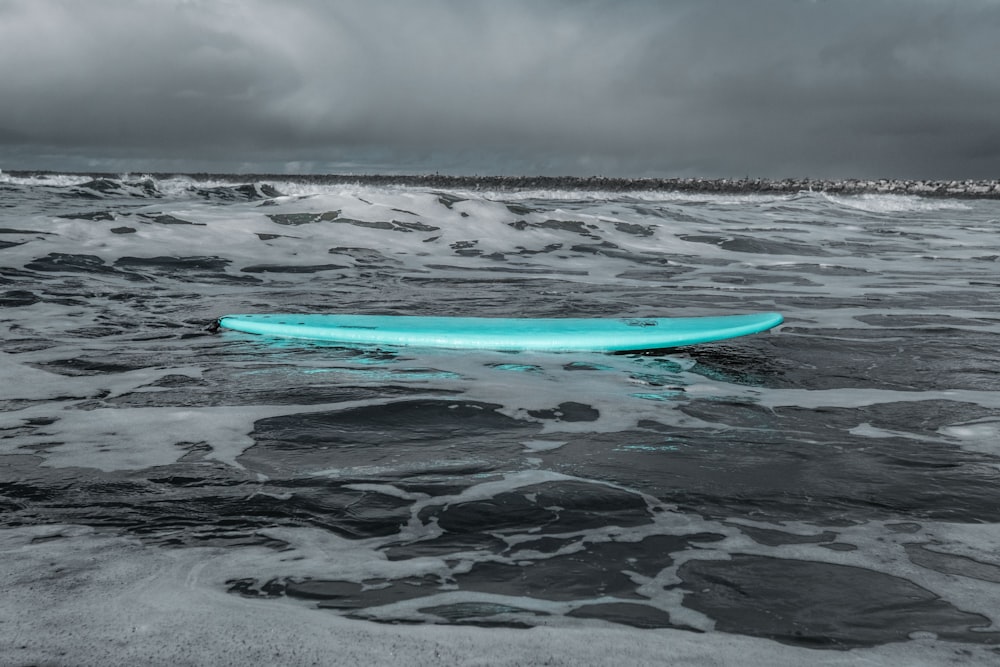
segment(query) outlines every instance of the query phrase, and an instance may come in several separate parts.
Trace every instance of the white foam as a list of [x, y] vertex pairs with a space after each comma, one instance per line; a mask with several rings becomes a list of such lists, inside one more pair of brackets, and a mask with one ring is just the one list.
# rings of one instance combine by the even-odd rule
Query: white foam
[[86, 175], [66, 174], [54, 174], [38, 176], [14, 176], [10, 174], [0, 172], [0, 183], [7, 183], [15, 185], [38, 186], [69, 187], [83, 184], [94, 179]]
[[555, 450], [567, 444], [566, 441], [540, 440], [528, 440], [522, 442], [526, 449], [534, 452]]
[[944, 436], [957, 440], [963, 448], [992, 455], [1000, 455], [1000, 419], [992, 418], [987, 418], [979, 420], [949, 425], [937, 430]]
[[250, 436], [256, 422], [264, 418], [373, 405], [389, 400], [385, 399], [304, 406], [268, 405], [205, 407], [125, 407], [80, 409], [71, 402], [30, 407], [0, 415], [0, 428], [12, 429], [25, 426], [32, 420], [53, 420], [51, 424], [35, 427], [31, 433], [3, 441], [3, 453], [12, 453], [29, 448], [42, 458], [45, 466], [94, 468], [105, 471], [138, 470], [177, 462], [198, 446], [206, 451], [199, 456], [240, 468], [237, 458], [256, 443]]
[[812, 409], [823, 407], [857, 408], [880, 404], [937, 400], [963, 402], [977, 405], [990, 409], [1000, 408], [1000, 392], [955, 389], [947, 390], [917, 391], [902, 391], [865, 388], [847, 388], [826, 390], [772, 389], [757, 391], [759, 404], [769, 407], [788, 407], [795, 406]]
[[841, 206], [874, 213], [898, 213], [932, 211], [967, 210], [971, 207], [966, 202], [946, 199], [930, 199], [912, 195], [890, 194], [865, 194], [846, 196], [825, 194], [826, 198]]
[[[903, 532], [890, 529], [899, 521], [859, 523], [834, 529], [837, 543], [851, 545], [852, 549], [840, 550], [826, 548], [822, 543], [785, 544], [776, 546], [762, 545], [746, 536], [728, 535], [725, 540], [704, 545], [702, 552], [682, 555], [680, 559], [711, 557], [725, 559], [736, 553], [857, 567], [904, 579], [931, 591], [965, 611], [980, 614], [990, 621], [990, 626], [977, 629], [984, 631], [1000, 630], [1000, 614], [996, 602], [1000, 597], [1000, 581], [990, 581], [933, 570], [913, 562], [906, 551], [908, 546], [927, 545], [934, 551], [959, 555], [987, 564], [1000, 565], [995, 549], [1000, 540], [1000, 526], [993, 524], [964, 524], [924, 521]], [[820, 531], [816, 525], [789, 521], [778, 525], [735, 518], [728, 522], [801, 535], [813, 535]]]
[[929, 436], [923, 436], [902, 431], [883, 429], [875, 427], [869, 423], [865, 422], [847, 431], [853, 435], [858, 435], [863, 437], [879, 439], [892, 438], [902, 438], [927, 442], [935, 442], [939, 440]]
[[113, 398], [131, 393], [152, 384], [168, 375], [185, 375], [189, 377], [200, 377], [201, 367], [179, 366], [168, 368], [145, 368], [99, 376], [66, 376], [27, 365], [34, 360], [53, 356], [53, 349], [48, 349], [45, 354], [32, 353], [17, 355], [0, 352], [0, 374], [6, 379], [0, 386], [0, 400], [23, 401], [56, 400], [101, 396], [107, 398]]
[[676, 664], [705, 665], [898, 665], [929, 666], [949, 663], [960, 650], [964, 664], [990, 664], [995, 655], [986, 647], [939, 641], [927, 636], [870, 649], [820, 651], [783, 645], [763, 639], [713, 632], [702, 634], [671, 630], [646, 631], [587, 623], [581, 627], [537, 628], [530, 631], [460, 627], [383, 625], [347, 620], [326, 611], [307, 608], [278, 599], [248, 599], [223, 592], [226, 580], [238, 574], [240, 563], [267, 555], [259, 549], [183, 549], [149, 548], [129, 539], [105, 537], [80, 528], [47, 526], [0, 531], [1, 581], [6, 592], [0, 608], [0, 664], [15, 665], [70, 662], [80, 666], [116, 664], [170, 665], [349, 665], [370, 664], [444, 667], [450, 665], [662, 665], [665, 658]]

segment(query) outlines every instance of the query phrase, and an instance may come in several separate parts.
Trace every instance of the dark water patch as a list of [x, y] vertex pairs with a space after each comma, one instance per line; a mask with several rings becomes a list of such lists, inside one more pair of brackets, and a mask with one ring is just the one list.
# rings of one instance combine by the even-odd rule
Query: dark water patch
[[134, 216], [145, 221], [151, 222], [156, 224], [171, 225], [183, 225], [205, 227], [205, 223], [192, 222], [169, 214], [161, 213], [139, 213]]
[[137, 231], [135, 228], [126, 226], [119, 226], [121, 227], [116, 227], [109, 230], [114, 234], [119, 234], [117, 235], [126, 234], [131, 234]]
[[242, 201], [255, 201], [263, 199], [269, 199], [283, 196], [283, 194], [274, 187], [266, 183], [248, 183], [235, 186], [199, 187], [190, 188], [195, 194], [207, 200], [223, 202]]
[[231, 260], [216, 256], [172, 256], [138, 257], [125, 256], [114, 263], [119, 266], [157, 268], [169, 271], [182, 270], [195, 270], [222, 271], [230, 264]]
[[33, 292], [26, 290], [9, 290], [4, 292], [0, 293], [0, 307], [8, 308], [29, 306], [39, 302], [41, 298]]
[[636, 205], [628, 206], [631, 211], [638, 214], [644, 218], [656, 218], [676, 223], [686, 223], [697, 224], [706, 222], [706, 216], [691, 214], [705, 205], [705, 202], [690, 202], [690, 206], [656, 206]]
[[837, 537], [837, 533], [830, 531], [824, 531], [819, 533], [806, 535], [791, 533], [784, 531], [740, 524], [728, 524], [734, 526], [757, 543], [767, 546], [780, 546], [794, 544], [813, 544], [832, 543]]
[[122, 278], [129, 281], [137, 282], [149, 280], [144, 276], [131, 272], [121, 271], [111, 266], [107, 265], [105, 261], [96, 255], [88, 255], [61, 253], [49, 253], [47, 256], [35, 259], [25, 264], [25, 268], [34, 271], [45, 272], [78, 273], [96, 275], [108, 275]]
[[[878, 410], [781, 408], [773, 410], [751, 404], [713, 400], [678, 401], [678, 409], [702, 421], [720, 425], [715, 429], [686, 429], [644, 421], [641, 429], [616, 433], [573, 434], [559, 449], [532, 452], [547, 468], [583, 478], [599, 479], [651, 495], [682, 510], [717, 519], [740, 517], [762, 520], [811, 522], [932, 519], [961, 522], [1000, 521], [1000, 489], [982, 469], [996, 463], [996, 457], [964, 451], [940, 436], [917, 439], [890, 436], [874, 438], [850, 432], [864, 422], [896, 431], [908, 428], [906, 423], [878, 419]], [[916, 416], [923, 408], [910, 406]]]
[[0, 234], [28, 234], [38, 236], [54, 236], [55, 234], [51, 232], [40, 231], [36, 230], [29, 230], [10, 228], [0, 228]]
[[577, 532], [608, 525], [625, 526], [645, 525], [652, 522], [652, 512], [642, 497], [634, 493], [600, 484], [572, 481], [562, 481], [538, 485], [534, 485], [498, 494], [490, 499], [453, 503], [444, 506], [432, 505], [421, 510], [419, 518], [425, 523], [435, 520], [439, 527], [449, 533], [506, 532], [530, 529], [541, 534]]
[[602, 241], [601, 243], [587, 244], [577, 244], [573, 245], [568, 249], [572, 252], [578, 253], [582, 255], [589, 255], [613, 257], [628, 259], [635, 257], [632, 253], [620, 250], [620, 247], [615, 244], [608, 241]]
[[377, 221], [365, 221], [339, 217], [339, 215], [328, 221], [339, 223], [346, 224], [358, 227], [407, 233], [412, 232], [428, 232], [439, 231], [441, 227], [438, 227], [419, 222], [404, 222], [395, 220], [387, 221], [383, 220]]
[[509, 226], [520, 231], [528, 229], [540, 229], [572, 233], [594, 239], [601, 239], [594, 231], [600, 228], [596, 225], [580, 221], [548, 219], [542, 222], [536, 222], [532, 223], [522, 220], [506, 223]]
[[297, 226], [321, 222], [328, 222], [337, 221], [341, 213], [340, 209], [321, 213], [299, 213], [277, 214], [268, 214], [267, 217], [276, 224], [287, 226]]
[[16, 247], [22, 245], [27, 242], [18, 242], [6, 241], [0, 240], [0, 250]]
[[355, 260], [356, 264], [360, 266], [402, 266], [402, 261], [389, 257], [376, 249], [352, 247], [335, 247], [328, 250], [329, 254], [342, 255], [349, 257]]
[[[935, 328], [929, 323], [908, 328], [867, 328], [830, 330], [798, 329], [792, 322], [776, 334], [755, 336], [730, 343], [691, 348], [689, 353], [704, 364], [705, 369], [733, 375], [745, 374], [748, 367], [769, 387], [823, 390], [844, 388], [925, 391], [964, 389], [994, 391], [1000, 389], [1000, 335], [986, 331]], [[872, 323], [892, 323], [876, 314]]]
[[[9, 338], [0, 338], [0, 350], [12, 354], [16, 354], [28, 352], [34, 352], [51, 348], [55, 346], [55, 342], [48, 340], [43, 340], [36, 337], [30, 338], [11, 337]], [[16, 337], [16, 327], [12, 327]]]
[[[975, 631], [990, 625], [989, 618], [962, 611], [930, 591], [902, 578], [857, 567], [736, 554], [730, 561], [688, 561], [677, 571], [687, 591], [683, 605], [713, 618], [719, 631], [769, 638], [783, 643], [811, 648], [844, 650], [905, 641], [915, 632], [932, 632], [941, 639], [981, 644], [1000, 644], [1000, 633]], [[789, 580], [798, 582], [797, 586], [787, 586]]]
[[482, 251], [474, 247], [478, 244], [478, 240], [470, 240], [466, 241], [457, 241], [450, 244], [448, 246], [454, 250], [455, 254], [468, 257], [481, 255]]
[[925, 250], [926, 245], [917, 243], [909, 244], [898, 242], [890, 242], [883, 238], [857, 238], [853, 239], [835, 239], [827, 240], [824, 245], [840, 254], [847, 254], [853, 257], [884, 257], [914, 255]]
[[527, 552], [535, 552], [545, 554], [554, 554], [560, 550], [570, 548], [574, 550], [583, 545], [584, 540], [582, 536], [575, 536], [567, 538], [552, 536], [546, 536], [544, 537], [518, 542], [509, 548], [509, 554], [519, 559], [528, 556]]
[[97, 178], [71, 188], [65, 192], [64, 196], [86, 199], [101, 199], [111, 196], [121, 196], [135, 198], [159, 198], [163, 196], [152, 179], [137, 181], [126, 181], [109, 178]]
[[695, 270], [694, 267], [676, 265], [665, 261], [665, 265], [660, 268], [650, 269], [633, 269], [625, 271], [616, 275], [618, 279], [651, 282], [672, 282], [678, 277]]
[[[869, 422], [874, 426], [888, 430], [928, 437], [939, 436], [939, 430], [950, 425], [975, 421], [990, 417], [1000, 416], [1000, 411], [974, 404], [950, 400], [925, 400], [920, 400], [885, 403], [859, 408], [855, 413], [855, 418]], [[794, 408], [785, 408], [785, 410], [794, 410]]]
[[116, 219], [116, 217], [113, 212], [106, 210], [95, 210], [97, 211], [71, 213], [59, 215], [57, 218], [96, 221], [112, 221]]
[[363, 221], [344, 218], [338, 221], [342, 223], [364, 228], [369, 228], [390, 231], [394, 230], [401, 231], [407, 231], [405, 228], [401, 229], [397, 229], [393, 223], [389, 221]]
[[532, 627], [524, 622], [491, 620], [492, 617], [503, 616], [549, 616], [548, 612], [533, 610], [492, 602], [464, 602], [458, 603], [428, 607], [417, 609], [420, 613], [438, 616], [449, 624], [460, 625], [473, 625], [481, 627], [495, 627], [523, 628]]
[[[795, 368], [782, 354], [767, 355], [768, 350], [780, 348], [784, 341], [769, 341], [766, 335], [735, 342], [721, 342], [710, 345], [685, 348], [688, 356], [697, 363], [686, 371], [713, 381], [742, 386], [761, 387], [789, 387], [789, 372]], [[665, 369], [662, 364], [656, 370], [662, 372], [678, 373], [679, 369], [672, 369], [668, 360]], [[668, 378], [667, 382], [678, 382]]]
[[560, 243], [552, 243], [554, 244], [549, 244], [540, 249], [528, 249], [521, 246], [516, 246], [516, 254], [526, 256], [551, 253], [558, 251], [564, 247], [564, 244]]
[[185, 375], [175, 374], [163, 376], [158, 380], [145, 386], [152, 387], [167, 388], [201, 386], [205, 384], [203, 380]]
[[741, 285], [764, 285], [785, 284], [800, 287], [813, 287], [818, 286], [821, 284], [800, 276], [783, 276], [763, 275], [756, 273], [720, 273], [712, 276], [711, 281], [715, 283]]
[[830, 256], [828, 252], [821, 248], [811, 245], [792, 242], [733, 235], [724, 236], [704, 235], [679, 235], [678, 238], [684, 241], [714, 245], [728, 251], [734, 252], [771, 255]]
[[782, 235], [786, 234], [795, 235], [807, 235], [812, 233], [810, 229], [802, 228], [797, 228], [786, 226], [760, 226], [758, 227], [742, 227], [728, 230], [734, 232], [739, 232], [751, 235]]
[[114, 262], [114, 266], [136, 270], [143, 270], [158, 274], [172, 275], [193, 272], [204, 272], [213, 273], [224, 272], [231, 260], [216, 256], [165, 256], [143, 257], [124, 256]]
[[[410, 506], [412, 502], [395, 496], [366, 490], [361, 491], [340, 485], [304, 480], [295, 482], [295, 489], [290, 499], [280, 499], [281, 508], [290, 515], [300, 517], [312, 525], [322, 527], [344, 537], [355, 539], [374, 537], [383, 537], [397, 534], [410, 518]], [[264, 497], [261, 502], [268, 503], [268, 499]]]
[[466, 475], [487, 473], [519, 459], [523, 440], [537, 434], [537, 424], [519, 421], [497, 412], [498, 405], [462, 400], [405, 400], [342, 410], [274, 417], [258, 421], [251, 436], [257, 442], [238, 459], [248, 468], [271, 475], [294, 470], [296, 475], [308, 471], [335, 471], [347, 475], [365, 474], [380, 478], [412, 477], [426, 475]]
[[174, 546], [231, 546], [238, 543], [277, 547], [276, 541], [256, 532], [278, 526], [319, 528], [349, 539], [395, 536], [410, 517], [410, 501], [374, 491], [354, 489], [320, 479], [262, 482], [247, 479], [241, 472], [198, 458], [208, 448], [197, 443], [177, 443], [189, 448], [191, 461], [130, 473], [73, 468], [41, 469], [36, 463], [5, 470], [0, 479], [2, 495], [17, 506], [16, 511], [0, 518], [1, 525], [48, 524], [64, 523], [119, 529], [153, 543]]
[[[273, 579], [261, 584], [252, 579], [228, 580], [229, 592], [252, 598], [267, 597], [285, 597], [313, 602], [318, 608], [349, 612], [348, 617], [379, 622], [399, 623], [424, 621], [407, 616], [387, 616], [385, 612], [366, 614], [360, 612], [433, 595], [441, 591], [443, 582], [431, 575], [392, 579], [368, 579], [361, 583], [334, 579]], [[526, 628], [532, 625], [514, 618], [490, 619], [496, 616], [518, 617], [531, 616], [548, 616], [544, 613], [501, 604], [481, 602], [465, 602], [448, 605], [440, 605], [419, 609], [418, 613], [436, 615], [448, 624]]]
[[[283, 383], [270, 379], [251, 386], [240, 384], [238, 391], [233, 384], [210, 372], [199, 380], [190, 378], [182, 383], [179, 379], [172, 384], [166, 385], [160, 380], [147, 386], [160, 388], [153, 392], [136, 392], [105, 399], [106, 405], [123, 408], [164, 407], [195, 407], [270, 405], [306, 406], [382, 399], [393, 397], [405, 398], [417, 395], [450, 395], [449, 390], [434, 390], [418, 386], [397, 385], [389, 383], [377, 387], [352, 385], [348, 383], [296, 383], [290, 378]], [[252, 460], [255, 455], [253, 451], [243, 454]]]
[[[448, 433], [461, 437], [486, 436], [512, 430], [535, 430], [534, 426], [514, 419], [497, 412], [499, 405], [472, 401], [427, 400], [423, 401], [408, 401], [359, 407], [340, 411], [295, 416], [296, 420], [306, 419], [305, 427], [321, 429], [328, 424], [357, 444], [378, 444], [389, 433], [407, 433], [411, 439], [433, 441]], [[288, 427], [297, 428], [294, 424], [286, 424], [281, 417], [259, 421], [255, 433], [272, 436]]]
[[870, 234], [877, 235], [881, 237], [895, 237], [923, 241], [931, 239], [947, 239], [949, 237], [938, 234], [923, 232], [918, 232], [896, 228], [883, 227], [868, 227], [865, 231]]
[[482, 553], [499, 554], [506, 550], [508, 546], [506, 542], [498, 537], [485, 533], [447, 533], [438, 537], [414, 542], [391, 545], [384, 549], [383, 553], [388, 560], [407, 560], [415, 558], [432, 557], [445, 557], [450, 556], [455, 559], [459, 558], [462, 554], [475, 553]]
[[287, 596], [318, 600], [320, 608], [347, 610], [353, 610], [386, 605], [421, 597], [432, 594], [441, 583], [433, 575], [423, 577], [411, 577], [395, 580], [367, 580], [364, 586], [350, 582], [313, 580], [289, 583], [284, 591]]
[[[115, 325], [111, 324], [103, 325], [86, 326], [68, 330], [65, 332], [68, 336], [89, 339], [96, 339], [123, 335], [132, 332], [132, 325], [123, 321], [120, 325]], [[160, 337], [158, 336], [153, 339]]]
[[413, 222], [409, 223], [396, 221], [395, 220], [391, 222], [394, 226], [394, 231], [407, 231], [430, 232], [440, 230], [440, 227], [417, 222]]
[[556, 601], [569, 601], [584, 600], [608, 596], [625, 599], [645, 599], [635, 591], [637, 585], [620, 569], [621, 563], [612, 563], [605, 560], [598, 554], [591, 554], [589, 558], [583, 555], [559, 556], [533, 562], [530, 567], [498, 562], [477, 562], [468, 573], [457, 573], [453, 577], [461, 590], [488, 594], [542, 599]]
[[529, 410], [528, 414], [536, 419], [566, 422], [590, 422], [597, 421], [600, 416], [599, 411], [589, 405], [577, 402], [563, 402], [553, 409], [535, 410]]
[[147, 366], [141, 363], [125, 363], [123, 359], [119, 357], [106, 358], [81, 356], [77, 357], [35, 363], [31, 365], [53, 373], [70, 377], [116, 374], [138, 370]]
[[516, 203], [506, 203], [505, 206], [508, 211], [516, 215], [529, 215], [542, 209], [534, 208], [524, 204]]
[[[205, 490], [194, 498], [189, 490], [179, 498], [137, 499], [134, 505], [112, 513], [116, 522], [122, 521], [123, 514], [132, 516], [128, 526], [137, 533], [164, 540], [172, 544], [209, 544], [222, 534], [237, 532], [252, 533], [257, 530], [276, 526], [297, 527], [307, 526], [319, 528], [349, 539], [362, 539], [396, 534], [410, 515], [404, 503], [394, 497], [340, 488], [299, 489], [288, 496], [281, 487], [263, 487], [253, 493], [224, 493]], [[102, 503], [96, 502], [91, 506], [99, 512]]]
[[[61, 493], [58, 489], [43, 483], [36, 479], [0, 479], [0, 497], [4, 498], [10, 505], [11, 509], [23, 510], [34, 503], [47, 502], [60, 497]], [[30, 458], [22, 456], [20, 457], [4, 457], [8, 461], [15, 458]]]
[[964, 556], [945, 553], [928, 547], [933, 545], [914, 543], [904, 545], [909, 560], [914, 564], [943, 574], [970, 578], [995, 583], [1000, 583], [1000, 565], [987, 563]]
[[542, 367], [534, 364], [527, 364], [503, 362], [494, 362], [486, 364], [486, 367], [504, 371], [541, 374], [543, 371]]
[[596, 363], [575, 361], [563, 365], [563, 370], [570, 371], [593, 371], [600, 372], [613, 371], [614, 367]]
[[[774, 266], [757, 266], [754, 270], [772, 273], [794, 273], [799, 274], [803, 273], [831, 278], [870, 275], [874, 272], [861, 268], [849, 267], [832, 264], [793, 263]], [[806, 281], [802, 284], [814, 285], [818, 284], [800, 276], [794, 279]]]
[[638, 592], [639, 586], [628, 573], [637, 573], [645, 577], [655, 576], [674, 562], [671, 554], [690, 549], [692, 544], [700, 541], [717, 539], [714, 535], [701, 534], [689, 536], [654, 535], [637, 542], [586, 542], [579, 551], [514, 564], [497, 561], [479, 561], [467, 572], [455, 572], [452, 577], [460, 590], [499, 595], [558, 601], [590, 600], [607, 596], [622, 599], [642, 600], [646, 597]]
[[[996, 299], [993, 291], [968, 289], [950, 289], [942, 288], [937, 291], [928, 291], [941, 280], [934, 272], [915, 273], [905, 280], [891, 280], [883, 279], [868, 285], [858, 286], [861, 291], [831, 299], [825, 296], [783, 294], [776, 296], [773, 307], [786, 312], [793, 312], [800, 309], [805, 312], [827, 309], [858, 309], [874, 314], [880, 311], [897, 310], [922, 311], [930, 313], [940, 312], [946, 303], [949, 310], [963, 309], [990, 313], [996, 310]], [[836, 335], [836, 329], [828, 330], [813, 329], [818, 334]], [[892, 290], [891, 294], [886, 295], [885, 290]], [[857, 330], [849, 330], [852, 336]]]
[[[587, 271], [570, 270], [551, 268], [538, 268], [531, 266], [510, 265], [504, 266], [485, 266], [477, 265], [473, 267], [442, 264], [426, 264], [426, 269], [445, 271], [468, 271], [524, 274], [539, 275], [588, 275]], [[428, 281], [441, 280], [452, 282], [453, 279], [444, 278], [438, 279], [429, 278]], [[460, 282], [466, 283], [475, 282], [475, 280], [464, 279]]]
[[454, 205], [468, 200], [469, 199], [451, 192], [441, 191], [436, 191], [435, 194], [439, 203], [444, 206], [449, 210], [453, 209]]
[[874, 326], [887, 328], [904, 327], [924, 327], [935, 331], [952, 330], [958, 335], [958, 330], [951, 327], [978, 327], [989, 326], [996, 323], [999, 319], [994, 317], [968, 318], [945, 315], [927, 314], [880, 314], [863, 315], [855, 316], [855, 320]]
[[[932, 449], [955, 450], [945, 438], [937, 433], [939, 429], [950, 424], [967, 422], [997, 415], [996, 411], [973, 404], [942, 400], [929, 400], [901, 401], [856, 407], [814, 407], [781, 406], [772, 408], [741, 400], [697, 399], [678, 406], [684, 413], [726, 428], [747, 429], [765, 428], [788, 433], [809, 433], [817, 442], [850, 441], [857, 437], [859, 442], [871, 444], [873, 439], [850, 435], [849, 431], [866, 423], [889, 432], [898, 432], [900, 440], [908, 440], [905, 435], [912, 435], [924, 443], [918, 448], [908, 445], [913, 452], [920, 452]], [[876, 438], [876, 442], [892, 443], [893, 438]], [[938, 442], [926, 442], [931, 437], [941, 438]]]
[[670, 628], [701, 632], [689, 626], [679, 625], [672, 622], [669, 613], [658, 608], [643, 604], [627, 602], [614, 602], [583, 605], [568, 612], [567, 616], [578, 618], [602, 620], [608, 622], [643, 629], [653, 629]]
[[655, 232], [655, 227], [651, 225], [644, 225], [635, 223], [619, 222], [615, 222], [614, 226], [617, 231], [634, 236], [645, 237], [652, 236]]
[[[317, 579], [301, 580], [290, 579], [272, 579], [261, 585], [254, 579], [231, 580], [225, 583], [230, 585], [229, 592], [239, 594], [245, 597], [278, 597], [285, 596], [313, 601], [321, 601], [324, 608], [345, 609], [356, 609], [393, 603], [429, 594], [424, 590], [420, 590], [420, 585], [433, 586], [436, 582], [416, 578], [394, 582], [383, 580], [368, 580], [364, 584], [350, 581]], [[366, 591], [366, 585], [374, 586]]]

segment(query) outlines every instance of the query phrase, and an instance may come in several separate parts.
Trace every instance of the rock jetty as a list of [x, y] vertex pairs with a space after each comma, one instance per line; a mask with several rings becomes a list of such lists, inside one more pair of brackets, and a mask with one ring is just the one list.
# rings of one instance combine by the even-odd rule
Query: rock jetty
[[[648, 191], [723, 194], [751, 194], [794, 193], [809, 191], [847, 195], [870, 194], [896, 194], [956, 198], [1000, 198], [1000, 180], [976, 180], [826, 179], [789, 178], [780, 180], [757, 178], [726, 179], [686, 178], [643, 178], [524, 176], [461, 176], [434, 174], [414, 175], [261, 175], [240, 175], [254, 181], [287, 181], [321, 184], [354, 183], [365, 185], [390, 185], [450, 189], [493, 190], [572, 190], [618, 192]], [[187, 175], [196, 178], [214, 178], [208, 175]]]
[[[571, 190], [617, 192], [649, 191], [718, 194], [791, 194], [808, 191], [847, 195], [874, 194], [898, 194], [928, 197], [1000, 199], [1000, 180], [819, 179], [803, 178], [770, 179], [760, 178], [720, 179], [698, 178], [623, 178], [596, 176], [586, 177], [536, 176], [462, 176], [437, 174], [409, 175], [383, 174], [334, 174], [312, 175], [264, 174], [203, 174], [152, 173], [141, 176], [159, 179], [175, 177], [191, 178], [196, 181], [237, 180], [248, 182], [290, 182], [322, 185], [341, 184], [355, 184], [381, 186], [405, 186], [446, 189], [491, 190]], [[51, 175], [55, 172], [8, 171], [4, 173], [23, 177]], [[121, 178], [121, 174], [90, 173], [82, 174], [95, 178]]]

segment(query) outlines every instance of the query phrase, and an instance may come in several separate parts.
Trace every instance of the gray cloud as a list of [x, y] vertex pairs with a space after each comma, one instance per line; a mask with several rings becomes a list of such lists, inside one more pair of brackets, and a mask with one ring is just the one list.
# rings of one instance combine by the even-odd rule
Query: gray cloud
[[321, 171], [366, 170], [643, 175], [986, 178], [1000, 175], [1000, 39], [1000, 3], [996, 0], [766, 0], [610, 1], [346, 0], [342, 2], [241, 0], [0, 0], [0, 168], [81, 168], [189, 170]]

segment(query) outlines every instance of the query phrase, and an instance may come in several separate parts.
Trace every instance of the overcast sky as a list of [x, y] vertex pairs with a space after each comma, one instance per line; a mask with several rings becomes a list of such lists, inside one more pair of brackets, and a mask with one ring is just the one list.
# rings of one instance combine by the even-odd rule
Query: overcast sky
[[495, 173], [618, 176], [1000, 178], [1000, 0], [20, 0], [0, 0], [0, 168], [122, 171]]

